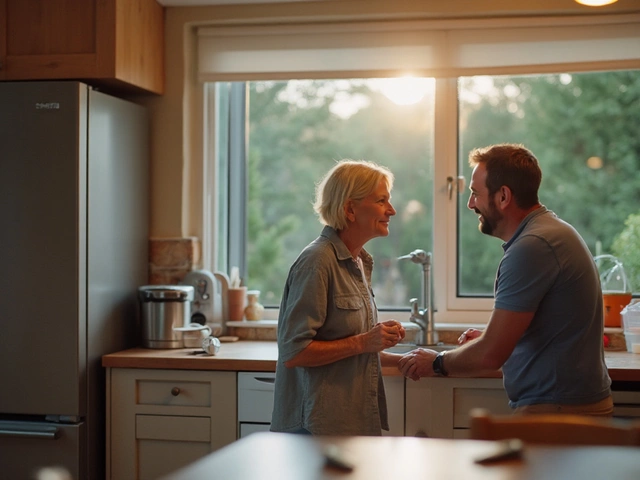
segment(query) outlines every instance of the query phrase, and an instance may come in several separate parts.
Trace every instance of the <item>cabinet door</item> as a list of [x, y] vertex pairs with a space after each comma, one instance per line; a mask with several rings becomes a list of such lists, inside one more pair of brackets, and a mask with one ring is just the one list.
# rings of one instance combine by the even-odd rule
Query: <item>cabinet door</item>
[[137, 480], [158, 478], [236, 440], [237, 418], [236, 372], [110, 368], [107, 372], [107, 478], [115, 480], [124, 479]]
[[164, 21], [162, 6], [155, 0], [0, 0], [0, 80], [47, 80], [66, 79], [83, 80], [96, 85], [110, 87], [116, 90], [137, 90], [142, 89], [156, 93], [162, 93], [164, 88], [163, 63]]
[[138, 452], [138, 467], [137, 478], [141, 480], [154, 480], [166, 474], [177, 470], [205, 456], [211, 452], [211, 419], [207, 417], [194, 417], [147, 415], [136, 415], [136, 441]]
[[[113, 30], [113, 15], [109, 15], [109, 10], [113, 10], [112, 2], [53, 0], [0, 0], [0, 52], [2, 64], [0, 71], [0, 78], [8, 80], [37, 79], [54, 79], [77, 78], [113, 74], [113, 55], [109, 56], [108, 52], [113, 49], [113, 34], [109, 34], [109, 30]], [[111, 23], [107, 20], [111, 16]]]
[[410, 381], [406, 383], [406, 436], [414, 436], [436, 438], [467, 438], [469, 426], [469, 411], [474, 408], [484, 408], [494, 413], [499, 414], [511, 412], [501, 379], [485, 378], [448, 378], [435, 377], [423, 378], [417, 382]]
[[385, 389], [390, 430], [388, 432], [383, 430], [382, 433], [385, 436], [404, 436], [405, 432], [405, 377], [401, 376], [384, 376], [383, 378]]

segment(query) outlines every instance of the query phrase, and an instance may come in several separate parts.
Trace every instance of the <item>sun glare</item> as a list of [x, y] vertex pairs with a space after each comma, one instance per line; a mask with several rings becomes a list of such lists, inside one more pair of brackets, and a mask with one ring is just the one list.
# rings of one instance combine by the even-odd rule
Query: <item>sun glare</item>
[[433, 84], [434, 80], [431, 78], [420, 78], [409, 76], [395, 78], [375, 79], [370, 81], [372, 88], [379, 91], [397, 105], [410, 105], [415, 104], [422, 100], [427, 94], [433, 90]]

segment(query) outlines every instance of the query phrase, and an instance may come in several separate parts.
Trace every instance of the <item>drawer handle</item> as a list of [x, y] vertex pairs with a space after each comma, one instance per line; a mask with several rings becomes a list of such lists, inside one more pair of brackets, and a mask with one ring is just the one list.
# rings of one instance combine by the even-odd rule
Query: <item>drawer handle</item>
[[171, 391], [171, 393], [173, 396], [177, 396], [179, 395], [181, 391], [179, 387], [173, 387]]
[[275, 378], [273, 377], [254, 377], [255, 380], [262, 383], [274, 384], [275, 382]]

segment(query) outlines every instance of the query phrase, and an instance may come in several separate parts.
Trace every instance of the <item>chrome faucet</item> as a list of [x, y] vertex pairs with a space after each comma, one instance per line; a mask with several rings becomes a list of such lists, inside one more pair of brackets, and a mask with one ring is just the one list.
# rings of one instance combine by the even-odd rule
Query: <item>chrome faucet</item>
[[411, 307], [411, 312], [410, 321], [417, 324], [421, 330], [419, 345], [434, 345], [438, 344], [438, 334], [435, 328], [433, 317], [433, 307], [431, 299], [431, 253], [418, 249], [405, 256], [398, 257], [398, 260], [410, 259], [413, 263], [422, 264], [423, 275], [421, 281], [421, 309], [418, 305], [418, 299], [413, 297], [410, 301]]

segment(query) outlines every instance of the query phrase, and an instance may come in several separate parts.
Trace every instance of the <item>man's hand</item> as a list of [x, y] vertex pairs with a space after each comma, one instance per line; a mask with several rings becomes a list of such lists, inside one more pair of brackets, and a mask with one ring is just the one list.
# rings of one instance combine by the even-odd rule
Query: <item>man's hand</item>
[[415, 381], [419, 380], [422, 377], [435, 375], [432, 368], [432, 364], [438, 352], [432, 350], [419, 348], [411, 351], [403, 356], [398, 363], [398, 367], [403, 375]]

